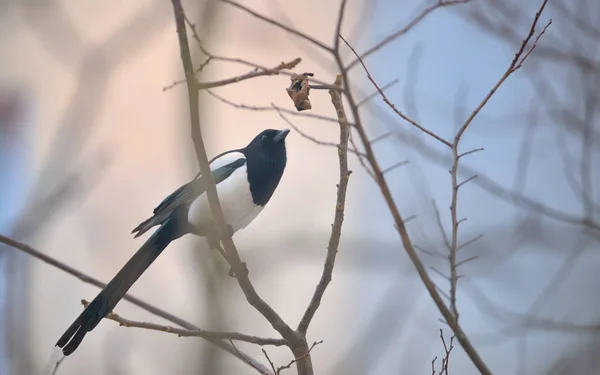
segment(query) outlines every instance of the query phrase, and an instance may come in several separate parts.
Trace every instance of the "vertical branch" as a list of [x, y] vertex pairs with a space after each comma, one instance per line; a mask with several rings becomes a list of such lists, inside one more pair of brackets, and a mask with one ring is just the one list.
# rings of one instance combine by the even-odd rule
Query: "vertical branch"
[[[199, 97], [193, 64], [191, 56], [185, 23], [185, 14], [180, 0], [172, 0], [177, 33], [180, 50], [180, 55], [183, 66], [188, 94], [191, 129], [191, 135], [195, 148], [197, 160], [205, 182], [210, 181], [216, 194], [216, 190], [212, 175], [203, 172], [211, 171], [206, 156], [206, 164], [202, 159], [202, 153], [205, 153], [204, 148], [200, 125], [199, 108]], [[211, 203], [211, 209], [214, 207], [212, 198], [209, 203]]]
[[292, 329], [278, 314], [274, 309], [259, 296], [249, 279], [247, 268], [241, 260], [232, 238], [232, 234], [225, 220], [220, 203], [213, 177], [210, 171], [210, 166], [201, 133], [198, 100], [198, 92], [187, 37], [185, 15], [180, 0], [172, 0], [183, 66], [185, 71], [190, 111], [191, 131], [202, 176], [211, 211], [218, 235], [224, 247], [227, 258], [236, 276], [237, 281], [249, 304], [262, 314], [287, 342], [297, 361], [298, 373], [302, 375], [313, 375], [311, 359], [307, 354], [309, 349], [305, 338]]
[[339, 178], [334, 220], [328, 246], [327, 254], [322, 275], [311, 300], [298, 326], [298, 332], [305, 336], [309, 325], [317, 310], [327, 287], [331, 280], [341, 235], [341, 231], [343, 222], [347, 187], [351, 171], [348, 170], [348, 162], [347, 157], [349, 137], [350, 132], [347, 118], [343, 104], [340, 90], [342, 87], [342, 78], [340, 74], [336, 78], [334, 85], [336, 89], [329, 90], [332, 103], [335, 107], [340, 127], [340, 142], [338, 148], [339, 166]]
[[459, 314], [456, 302], [457, 285], [458, 281], [456, 255], [458, 247], [458, 231], [459, 223], [457, 215], [457, 205], [459, 185], [458, 180], [458, 166], [459, 162], [458, 145], [456, 141], [452, 148], [452, 155], [453, 161], [451, 171], [451, 177], [452, 193], [450, 209], [451, 213], [451, 235], [448, 259], [450, 267], [450, 309], [458, 323]]
[[[385, 178], [363, 124], [357, 103], [352, 93], [348, 84], [348, 69], [344, 67], [339, 53], [336, 57], [336, 61], [342, 72], [344, 83], [344, 91], [350, 106], [354, 120], [355, 127], [364, 147], [366, 156], [371, 166], [377, 184], [392, 216], [403, 246], [425, 287], [436, 306], [454, 333], [472, 362], [482, 375], [491, 375], [491, 371], [470, 341], [460, 325], [459, 325], [450, 309], [446, 305], [419, 257], [405, 226], [405, 222], [394, 200], [393, 196]], [[366, 67], [352, 46], [346, 42], [346, 43], [367, 71]]]

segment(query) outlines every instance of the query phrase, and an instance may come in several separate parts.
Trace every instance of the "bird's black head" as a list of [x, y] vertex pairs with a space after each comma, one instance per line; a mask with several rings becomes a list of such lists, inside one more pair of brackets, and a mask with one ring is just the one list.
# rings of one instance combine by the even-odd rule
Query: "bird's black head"
[[289, 133], [289, 129], [280, 130], [266, 129], [260, 133], [244, 148], [240, 150], [247, 158], [248, 179], [255, 204], [264, 205], [268, 202], [279, 182], [283, 174], [287, 160], [285, 142], [286, 137]]

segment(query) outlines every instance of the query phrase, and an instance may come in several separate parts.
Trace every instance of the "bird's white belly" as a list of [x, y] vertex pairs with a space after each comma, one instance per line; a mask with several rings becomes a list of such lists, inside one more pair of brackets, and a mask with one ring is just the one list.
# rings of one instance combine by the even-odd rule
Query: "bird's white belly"
[[[246, 168], [243, 167], [236, 170], [224, 181], [217, 185], [217, 190], [225, 221], [232, 227], [234, 232], [244, 228], [257, 217], [264, 207], [255, 205], [252, 198], [247, 177]], [[204, 193], [191, 204], [188, 214], [188, 222], [194, 226], [199, 227], [207, 225], [211, 222], [212, 218], [211, 212], [206, 193]]]

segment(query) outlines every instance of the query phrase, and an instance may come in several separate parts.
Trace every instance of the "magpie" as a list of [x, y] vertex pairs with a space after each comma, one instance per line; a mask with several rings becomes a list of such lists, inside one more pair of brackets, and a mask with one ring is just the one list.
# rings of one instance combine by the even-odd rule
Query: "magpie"
[[[109, 314], [130, 288], [171, 242], [187, 234], [210, 238], [214, 236], [215, 229], [204, 183], [199, 172], [192, 181], [180, 187], [162, 201], [153, 211], [153, 216], [139, 224], [132, 232], [135, 238], [143, 234], [155, 226], [160, 226], [68, 328], [56, 343], [65, 356], [72, 354], [79, 346], [87, 333], [93, 330], [103, 318]], [[211, 173], [215, 182], [225, 220], [229, 227], [230, 232], [234, 233], [250, 224], [263, 209], [272, 196], [282, 177], [287, 161], [285, 141], [290, 129], [279, 130], [267, 129], [260, 133], [245, 147], [224, 152], [215, 157], [210, 164]]]

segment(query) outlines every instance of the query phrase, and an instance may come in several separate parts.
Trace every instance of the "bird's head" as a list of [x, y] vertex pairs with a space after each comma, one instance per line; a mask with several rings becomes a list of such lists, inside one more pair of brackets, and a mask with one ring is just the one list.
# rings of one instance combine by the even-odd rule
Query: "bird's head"
[[286, 156], [285, 139], [289, 133], [289, 129], [278, 130], [272, 129], [266, 129], [257, 135], [244, 149], [244, 153], [249, 157], [256, 156], [262, 159], [266, 159], [274, 161], [283, 161], [285, 164]]

